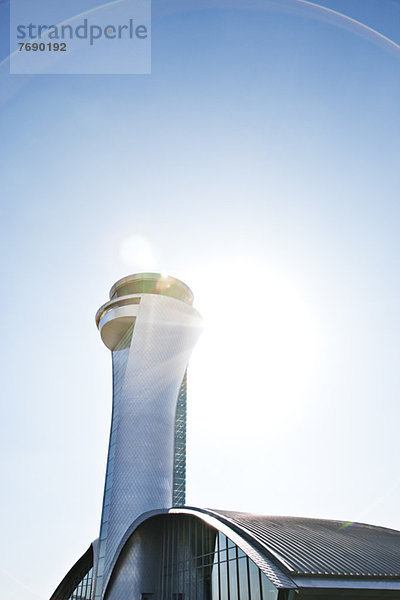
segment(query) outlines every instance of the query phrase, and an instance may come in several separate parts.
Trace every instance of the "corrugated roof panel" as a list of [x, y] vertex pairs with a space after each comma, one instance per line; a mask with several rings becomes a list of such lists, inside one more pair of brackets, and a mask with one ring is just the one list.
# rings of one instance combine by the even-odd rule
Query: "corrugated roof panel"
[[400, 578], [400, 532], [386, 528], [357, 523], [350, 524], [340, 521], [307, 518], [264, 516], [237, 512], [217, 510], [212, 512], [223, 517], [244, 531], [274, 556], [282, 566], [288, 565], [290, 574], [308, 576], [367, 577]]

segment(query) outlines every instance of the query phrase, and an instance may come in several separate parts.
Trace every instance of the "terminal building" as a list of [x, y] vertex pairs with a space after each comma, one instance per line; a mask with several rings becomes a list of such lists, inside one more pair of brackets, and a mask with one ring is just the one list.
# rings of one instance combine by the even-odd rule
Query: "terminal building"
[[186, 453], [186, 371], [190, 355], [201, 332], [201, 317], [193, 307], [193, 293], [182, 281], [147, 272], [122, 278], [111, 288], [109, 301], [98, 310], [96, 320], [103, 342], [112, 351], [113, 407], [99, 538], [93, 542], [60, 583], [50, 600], [285, 600], [357, 598], [368, 600], [391, 598], [400, 600], [400, 531], [363, 524], [307, 518], [266, 516], [185, 506]]

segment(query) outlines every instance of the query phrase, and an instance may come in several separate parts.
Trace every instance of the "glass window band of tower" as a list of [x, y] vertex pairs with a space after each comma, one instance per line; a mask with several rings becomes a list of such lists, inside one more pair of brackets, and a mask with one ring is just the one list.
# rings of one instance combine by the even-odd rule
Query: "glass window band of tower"
[[[278, 590], [252, 560], [226, 536], [198, 518], [187, 515], [173, 515], [169, 514], [148, 519], [131, 536], [117, 561], [112, 578], [106, 592], [105, 600], [134, 600], [146, 594], [155, 600], [277, 600]], [[136, 570], [140, 563], [141, 573]]]
[[185, 506], [186, 478], [186, 432], [187, 410], [187, 373], [186, 371], [179, 391], [177, 401], [175, 423], [174, 459], [173, 490], [173, 494], [172, 505], [176, 507]]
[[160, 274], [154, 273], [141, 273], [143, 274], [131, 275], [120, 280], [110, 289], [110, 299], [114, 299], [125, 295], [140, 294], [145, 293], [166, 295], [173, 297], [186, 303], [192, 305], [193, 301], [193, 294], [189, 287], [181, 281], [172, 277], [164, 277]]
[[104, 566], [106, 550], [108, 525], [110, 508], [114, 466], [114, 460], [119, 419], [121, 393], [129, 352], [134, 326], [134, 322], [126, 332], [112, 352], [113, 384], [113, 408], [107, 464], [101, 523], [100, 530], [99, 555], [97, 566], [95, 598], [99, 598], [102, 590]]

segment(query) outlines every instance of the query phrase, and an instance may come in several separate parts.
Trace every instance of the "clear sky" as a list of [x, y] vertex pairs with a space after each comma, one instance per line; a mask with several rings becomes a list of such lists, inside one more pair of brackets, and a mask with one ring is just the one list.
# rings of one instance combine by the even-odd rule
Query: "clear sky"
[[[9, 76], [7, 60], [0, 66], [1, 322], [1, 515], [0, 586], [2, 600], [46, 599], [79, 556], [98, 535], [111, 407], [111, 360], [96, 330], [93, 317], [113, 282], [127, 273], [154, 270], [183, 279], [195, 292], [195, 305], [204, 316], [204, 332], [192, 358], [189, 373], [188, 453], [188, 504], [261, 513], [312, 516], [367, 522], [400, 529], [399, 409], [400, 184], [400, 2], [396, 0], [317, 0], [327, 11], [296, 0], [240, 2], [166, 2], [153, 2], [151, 75], [109, 76]], [[8, 1], [0, 2], [1, 58], [8, 57]]]

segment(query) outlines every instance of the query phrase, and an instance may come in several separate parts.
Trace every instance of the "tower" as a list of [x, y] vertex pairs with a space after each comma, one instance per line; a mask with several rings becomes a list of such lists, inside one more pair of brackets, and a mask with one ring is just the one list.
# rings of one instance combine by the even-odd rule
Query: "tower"
[[393, 600], [400, 597], [400, 532], [358, 523], [323, 519], [271, 516], [185, 506], [185, 450], [186, 366], [200, 331], [200, 317], [192, 307], [193, 294], [181, 281], [156, 274], [140, 274], [127, 277], [117, 282], [110, 291], [110, 300], [98, 310], [96, 319], [103, 341], [112, 353], [113, 377], [113, 408], [100, 533], [100, 539], [93, 542], [60, 582], [49, 600], [293, 600], [296, 596], [302, 600], [326, 599]]
[[104, 579], [108, 573], [114, 556], [128, 527], [136, 517], [149, 510], [183, 505], [185, 501], [186, 401], [186, 369], [189, 358], [201, 330], [201, 317], [192, 306], [193, 294], [184, 283], [174, 278], [152, 273], [127, 276], [115, 283], [110, 292], [110, 300], [100, 308], [96, 315], [96, 322], [103, 341], [112, 353], [113, 389], [113, 406], [97, 561], [95, 598], [101, 598]]

